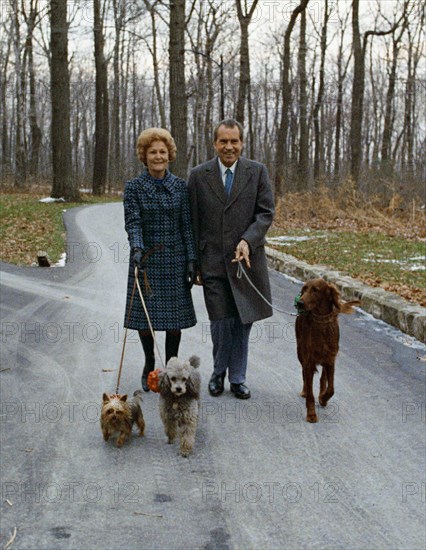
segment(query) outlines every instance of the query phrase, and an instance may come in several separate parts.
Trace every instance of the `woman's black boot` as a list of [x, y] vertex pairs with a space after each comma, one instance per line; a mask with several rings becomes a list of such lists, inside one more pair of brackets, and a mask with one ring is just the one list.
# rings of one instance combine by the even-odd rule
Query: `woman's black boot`
[[181, 333], [180, 329], [175, 331], [167, 331], [166, 334], [165, 348], [166, 354], [166, 365], [171, 357], [177, 357], [180, 343], [181, 339]]
[[148, 333], [145, 331], [138, 331], [145, 355], [145, 364], [142, 375], [141, 381], [143, 390], [148, 393], [150, 390], [147, 384], [147, 379], [150, 372], [154, 370], [155, 366], [154, 341], [152, 336], [150, 332]]

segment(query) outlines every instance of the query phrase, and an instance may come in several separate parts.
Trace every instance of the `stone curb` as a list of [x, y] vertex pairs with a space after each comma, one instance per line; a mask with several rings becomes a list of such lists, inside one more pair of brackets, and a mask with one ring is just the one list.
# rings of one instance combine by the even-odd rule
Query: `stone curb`
[[361, 308], [375, 317], [414, 337], [421, 342], [426, 343], [426, 308], [403, 299], [397, 295], [380, 288], [371, 287], [357, 280], [321, 265], [311, 265], [270, 247], [265, 247], [269, 266], [276, 270], [304, 281], [312, 278], [321, 277], [337, 286], [344, 300], [361, 299]]

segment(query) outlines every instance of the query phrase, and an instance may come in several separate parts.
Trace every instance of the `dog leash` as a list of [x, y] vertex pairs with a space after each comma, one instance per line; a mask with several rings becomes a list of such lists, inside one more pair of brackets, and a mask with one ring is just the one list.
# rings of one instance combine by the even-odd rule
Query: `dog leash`
[[243, 274], [250, 285], [263, 300], [273, 309], [279, 312], [286, 314], [290, 316], [296, 316], [299, 314], [286, 311], [279, 308], [270, 303], [266, 298], [258, 289], [253, 283], [249, 277], [242, 264], [243, 262], [239, 259], [237, 269], [237, 278], [241, 280]]
[[[138, 277], [139, 272], [137, 267], [135, 267], [135, 278], [132, 291], [126, 325], [128, 325], [132, 308], [135, 291], [137, 286], [141, 301], [155, 345], [156, 350], [162, 364], [163, 368], [165, 368], [163, 359], [159, 349], [155, 335], [142, 293], [139, 282]], [[118, 375], [115, 394], [118, 395], [125, 349], [127, 337], [128, 327], [126, 327], [124, 336], [122, 349]], [[148, 293], [152, 293], [146, 273], [144, 270], [144, 278], [145, 288]], [[158, 245], [152, 248], [144, 257], [145, 258], [156, 250], [162, 248], [162, 245]]]
[[[118, 375], [115, 394], [118, 395], [121, 375], [125, 349], [127, 337], [128, 327], [126, 327], [124, 337], [122, 349]], [[133, 300], [135, 292], [136, 286], [136, 278], [133, 285], [133, 287], [130, 302], [126, 325], [128, 325], [132, 308]]]
[[158, 355], [160, 359], [163, 369], [165, 368], [165, 365], [161, 354], [159, 349], [154, 330], [153, 329], [146, 305], [143, 297], [138, 278], [138, 269], [139, 268], [135, 267], [135, 281], [137, 285], [138, 290], [142, 305], [146, 316], [151, 333], [153, 338], [155, 347]]

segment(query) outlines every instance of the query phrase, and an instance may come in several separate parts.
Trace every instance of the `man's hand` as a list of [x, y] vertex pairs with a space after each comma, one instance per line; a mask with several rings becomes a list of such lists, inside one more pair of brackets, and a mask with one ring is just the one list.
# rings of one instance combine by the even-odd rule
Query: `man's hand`
[[201, 272], [198, 268], [196, 275], [196, 277], [194, 283], [194, 284], [198, 286], [202, 286], [203, 284], [202, 278], [201, 276]]
[[235, 262], [240, 261], [244, 259], [248, 268], [252, 267], [251, 266], [249, 257], [250, 251], [248, 243], [243, 239], [238, 243], [238, 244], [235, 251], [235, 256], [234, 260], [231, 261]]

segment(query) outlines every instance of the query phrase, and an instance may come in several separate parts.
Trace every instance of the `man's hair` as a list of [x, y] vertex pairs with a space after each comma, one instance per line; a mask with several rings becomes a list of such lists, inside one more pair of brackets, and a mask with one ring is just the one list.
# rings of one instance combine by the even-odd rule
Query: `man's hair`
[[234, 119], [225, 119], [218, 123], [216, 127], [214, 129], [214, 142], [218, 141], [217, 140], [217, 136], [219, 127], [224, 126], [228, 128], [231, 128], [238, 127], [239, 131], [240, 140], [243, 141], [244, 139], [244, 129], [241, 123]]

